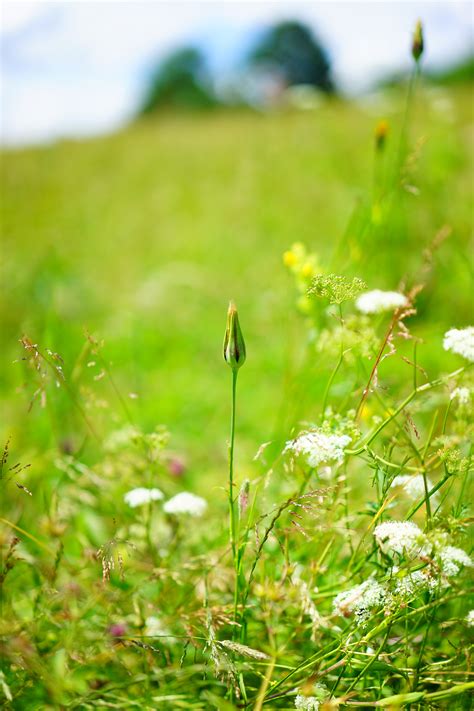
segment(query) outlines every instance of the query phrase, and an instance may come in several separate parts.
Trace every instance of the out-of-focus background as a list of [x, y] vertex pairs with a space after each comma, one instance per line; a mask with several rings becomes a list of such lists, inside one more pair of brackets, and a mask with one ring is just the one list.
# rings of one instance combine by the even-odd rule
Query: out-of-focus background
[[[84, 412], [101, 437], [130, 420], [152, 430], [159, 422], [170, 426], [176, 446], [197, 479], [226, 460], [229, 373], [222, 362], [221, 347], [228, 298], [237, 300], [248, 347], [248, 362], [241, 378], [239, 433], [243, 453], [291, 427], [299, 417], [312, 418], [330, 372], [330, 363], [321, 370], [316, 349], [306, 359], [304, 321], [296, 316], [294, 287], [282, 263], [282, 254], [293, 242], [304, 242], [326, 272], [331, 268], [365, 278], [370, 288], [398, 288], [402, 282], [427, 282], [418, 302], [417, 333], [427, 340], [422, 352], [424, 366], [435, 370], [452, 364], [440, 345], [443, 329], [468, 324], [472, 317], [469, 283], [472, 265], [469, 237], [472, 225], [472, 7], [464, 2], [274, 3], [6, 2], [2, 8], [2, 188], [3, 276], [1, 393], [7, 418], [3, 436], [28, 451], [30, 460], [47, 445], [77, 452], [84, 444]], [[55, 388], [54, 379], [26, 369], [20, 337], [60, 354], [71, 390]], [[404, 124], [411, 149], [402, 199], [396, 209], [384, 202], [383, 186], [396, 162]], [[426, 40], [421, 71], [408, 118], [405, 109], [412, 62], [411, 37], [417, 19], [422, 18]], [[374, 129], [382, 118], [388, 125], [385, 167], [374, 177]], [[436, 238], [450, 235], [426, 271], [426, 249]], [[103, 360], [92, 353], [85, 331], [104, 341]], [[331, 264], [337, 244], [344, 260]], [[111, 362], [111, 380], [103, 365]]]

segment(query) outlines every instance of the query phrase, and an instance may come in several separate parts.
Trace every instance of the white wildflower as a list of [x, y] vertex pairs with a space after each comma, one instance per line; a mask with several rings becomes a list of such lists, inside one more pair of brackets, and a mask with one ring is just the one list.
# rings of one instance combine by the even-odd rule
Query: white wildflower
[[140, 487], [127, 492], [124, 496], [124, 500], [130, 507], [134, 508], [155, 501], [163, 499], [164, 495], [162, 491], [156, 488], [148, 488]]
[[[414, 501], [418, 501], [425, 496], [425, 488], [423, 476], [421, 475], [397, 475], [392, 482], [391, 487], [392, 488], [401, 486], [410, 499]], [[438, 497], [435, 492], [430, 498], [430, 502], [436, 506], [438, 502]], [[428, 492], [433, 488], [433, 484], [427, 476], [427, 484]]]
[[445, 333], [443, 344], [444, 349], [453, 353], [460, 355], [471, 362], [474, 362], [474, 326], [470, 326], [463, 329], [451, 329]]
[[439, 559], [442, 571], [447, 577], [453, 577], [457, 575], [463, 566], [468, 567], [473, 567], [474, 563], [468, 554], [462, 549], [452, 546], [444, 546], [438, 553], [438, 559]]
[[415, 596], [426, 590], [434, 590], [437, 586], [437, 581], [433, 578], [425, 571], [418, 570], [413, 572], [398, 580], [395, 586], [395, 594], [399, 595], [405, 600]]
[[321, 430], [315, 430], [301, 433], [296, 439], [287, 442], [284, 452], [289, 451], [293, 452], [296, 456], [301, 455], [309, 466], [313, 468], [323, 463], [334, 462], [341, 462], [344, 457], [344, 449], [348, 446], [351, 441], [351, 437], [347, 435], [328, 434]]
[[417, 525], [411, 522], [388, 521], [378, 525], [374, 531], [374, 535], [378, 544], [385, 553], [390, 554], [406, 555], [409, 557], [414, 557], [428, 555], [431, 550], [431, 545], [426, 537]]
[[457, 400], [458, 404], [462, 406], [468, 405], [470, 401], [471, 397], [471, 392], [469, 388], [465, 387], [456, 387], [452, 392], [450, 398], [452, 400]]
[[333, 609], [336, 614], [346, 617], [353, 613], [356, 615], [359, 623], [365, 622], [370, 615], [370, 611], [374, 608], [379, 607], [385, 602], [387, 595], [386, 589], [372, 578], [348, 590], [338, 594], [334, 599], [333, 604]]
[[465, 619], [466, 622], [469, 627], [474, 627], [474, 609], [473, 609], [469, 611]]
[[295, 699], [295, 708], [304, 711], [318, 711], [320, 707], [320, 702], [318, 698], [313, 696], [305, 696], [298, 694]]
[[151, 637], [158, 636], [162, 636], [168, 634], [168, 632], [159, 618], [155, 616], [148, 616], [145, 621], [145, 625], [144, 634]]
[[355, 304], [357, 309], [364, 314], [372, 314], [395, 310], [406, 305], [408, 301], [407, 297], [398, 292], [392, 291], [384, 291], [376, 289], [362, 294], [356, 300]]
[[317, 683], [313, 687], [311, 696], [299, 693], [295, 699], [295, 708], [304, 711], [318, 711], [322, 702], [328, 697], [329, 693], [327, 688], [322, 684]]
[[163, 508], [166, 513], [175, 515], [186, 514], [196, 517], [199, 517], [203, 515], [207, 508], [207, 504], [206, 500], [190, 492], [181, 492], [165, 502]]

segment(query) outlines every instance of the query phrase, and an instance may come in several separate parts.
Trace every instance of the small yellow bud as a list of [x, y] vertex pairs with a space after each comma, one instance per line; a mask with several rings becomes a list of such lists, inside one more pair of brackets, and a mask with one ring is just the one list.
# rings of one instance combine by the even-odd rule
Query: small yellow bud
[[384, 149], [386, 140], [389, 130], [389, 125], [386, 120], [382, 120], [378, 122], [378, 123], [375, 129], [375, 142], [376, 150], [381, 151]]
[[285, 266], [290, 267], [294, 266], [297, 262], [297, 258], [293, 251], [289, 250], [284, 252], [283, 257], [283, 262]]
[[312, 277], [314, 273], [314, 269], [312, 264], [308, 262], [306, 262], [303, 266], [301, 270], [301, 275], [306, 278]]
[[244, 364], [246, 357], [246, 350], [243, 335], [240, 327], [236, 305], [231, 301], [229, 304], [226, 328], [224, 340], [223, 351], [224, 358], [228, 365], [235, 371], [239, 369]]
[[424, 41], [422, 24], [419, 19], [416, 24], [413, 36], [412, 45], [412, 55], [416, 62], [418, 62], [424, 50]]

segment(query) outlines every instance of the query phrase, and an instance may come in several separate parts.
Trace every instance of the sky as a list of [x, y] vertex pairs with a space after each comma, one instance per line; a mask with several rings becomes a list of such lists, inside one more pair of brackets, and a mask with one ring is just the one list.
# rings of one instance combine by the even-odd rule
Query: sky
[[314, 2], [291, 0], [284, 2], [236, 0], [171, 2], [97, 0], [93, 2], [66, 0], [26, 2], [3, 0], [0, 19], [1, 61], [1, 140], [3, 144], [17, 145], [46, 142], [64, 137], [81, 137], [115, 130], [130, 120], [142, 98], [150, 71], [169, 51], [184, 44], [199, 45], [207, 53], [211, 68], [219, 73], [235, 70], [266, 27], [281, 19], [296, 18], [309, 24], [329, 52], [336, 81], [348, 94], [366, 90], [377, 78], [410, 65], [410, 38], [416, 19], [421, 18], [425, 27], [426, 47], [425, 64], [430, 69], [454, 62], [473, 49], [473, 11], [471, 3], [454, 0], [398, 0], [346, 1], [330, 0]]

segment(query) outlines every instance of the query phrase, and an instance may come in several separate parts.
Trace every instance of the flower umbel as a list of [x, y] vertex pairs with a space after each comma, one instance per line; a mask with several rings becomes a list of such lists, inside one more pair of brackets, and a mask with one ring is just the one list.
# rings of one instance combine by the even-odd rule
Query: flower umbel
[[224, 358], [227, 363], [234, 371], [239, 369], [244, 363], [246, 358], [246, 350], [243, 335], [240, 327], [236, 305], [231, 301], [229, 305], [227, 317], [227, 322], [224, 340], [223, 351]]
[[470, 326], [463, 329], [451, 329], [445, 333], [443, 344], [444, 349], [453, 353], [460, 355], [469, 361], [474, 363], [474, 326]]
[[163, 492], [156, 488], [151, 488], [139, 487], [126, 493], [123, 500], [132, 508], [133, 508], [165, 498]]
[[377, 526], [374, 531], [375, 538], [380, 547], [386, 554], [391, 555], [396, 554], [401, 555], [405, 555], [411, 558], [429, 554], [431, 549], [431, 545], [426, 537], [417, 525], [409, 521], [387, 521]]
[[381, 606], [384, 603], [387, 593], [384, 587], [371, 577], [361, 584], [353, 587], [346, 591], [340, 593], [334, 598], [333, 605], [334, 613], [342, 616], [347, 617], [354, 613], [359, 623], [365, 622], [370, 615], [370, 611]]
[[328, 434], [319, 429], [312, 431], [302, 433], [295, 439], [287, 442], [284, 452], [291, 451], [294, 455], [302, 455], [309, 467], [315, 467], [323, 463], [338, 463], [342, 461], [344, 457], [344, 449], [348, 446], [351, 441], [351, 437], [347, 435]]
[[[422, 474], [416, 475], [397, 475], [393, 480], [390, 488], [401, 487], [408, 497], [414, 501], [417, 501], [425, 496], [425, 484]], [[432, 504], [437, 505], [438, 501], [438, 495], [435, 493], [430, 497]], [[426, 481], [429, 492], [434, 487], [431, 481], [428, 477]]]
[[207, 509], [207, 504], [206, 500], [190, 492], [180, 492], [165, 503], [163, 508], [166, 513], [176, 515], [188, 515], [196, 517], [201, 517]]
[[404, 306], [408, 303], [407, 297], [398, 292], [392, 291], [384, 291], [377, 289], [365, 293], [359, 296], [356, 301], [356, 308], [361, 312], [365, 314], [373, 314], [388, 311], [393, 311]]
[[448, 577], [455, 577], [460, 571], [462, 567], [473, 567], [474, 564], [469, 555], [462, 549], [452, 546], [445, 546], [440, 550], [438, 555], [443, 573]]
[[333, 274], [327, 275], [318, 275], [312, 280], [311, 285], [307, 292], [309, 296], [314, 296], [328, 299], [330, 304], [340, 304], [345, 301], [354, 298], [367, 287], [365, 283], [362, 279], [356, 277], [352, 279], [342, 276]]

